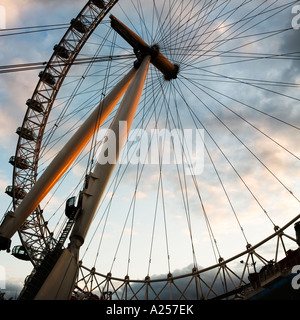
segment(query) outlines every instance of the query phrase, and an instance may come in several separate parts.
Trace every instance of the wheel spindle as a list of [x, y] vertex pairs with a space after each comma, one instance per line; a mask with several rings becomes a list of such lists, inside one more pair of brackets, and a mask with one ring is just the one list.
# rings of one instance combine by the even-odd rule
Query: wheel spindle
[[160, 51], [160, 49], [158, 45], [149, 46], [146, 42], [114, 16], [110, 14], [111, 23], [111, 27], [126, 41], [132, 46], [136, 55], [138, 59], [138, 64], [145, 56], [150, 55], [151, 57], [151, 63], [163, 74], [165, 79], [169, 81], [173, 79], [176, 79], [179, 72], [179, 66], [170, 62], [170, 60], [165, 57]]

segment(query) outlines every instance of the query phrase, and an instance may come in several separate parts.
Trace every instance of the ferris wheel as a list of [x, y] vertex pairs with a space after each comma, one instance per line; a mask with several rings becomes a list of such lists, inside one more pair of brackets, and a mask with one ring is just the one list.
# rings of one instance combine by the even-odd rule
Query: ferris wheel
[[297, 177], [300, 168], [297, 142], [300, 134], [299, 115], [299, 77], [296, 70], [299, 59], [298, 32], [291, 26], [292, 10], [298, 1], [269, 0], [263, 1], [200, 0], [120, 1], [90, 0], [70, 23], [68, 30], [54, 48], [49, 61], [40, 73], [36, 88], [26, 102], [28, 107], [22, 125], [16, 130], [19, 137], [15, 154], [9, 160], [13, 167], [13, 182], [5, 191], [12, 199], [12, 208], [4, 215], [0, 228], [0, 249], [9, 250], [11, 237], [18, 231], [22, 244], [11, 251], [15, 256], [32, 262], [34, 270], [26, 280], [20, 299], [195, 299], [228, 298], [247, 293], [258, 286], [259, 269], [274, 266], [282, 259], [290, 258], [293, 263], [298, 262], [298, 230], [300, 187]]

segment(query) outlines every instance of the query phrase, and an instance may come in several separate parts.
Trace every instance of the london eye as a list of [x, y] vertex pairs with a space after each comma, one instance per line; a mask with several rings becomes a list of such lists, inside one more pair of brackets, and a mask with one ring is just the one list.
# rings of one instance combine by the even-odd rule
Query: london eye
[[[35, 89], [28, 93], [27, 109], [23, 122], [16, 130], [17, 140], [16, 152], [9, 160], [13, 169], [12, 182], [5, 191], [12, 201], [0, 224], [0, 248], [32, 264], [33, 270], [24, 283], [19, 299], [114, 299], [118, 300], [195, 299], [247, 299], [279, 277], [290, 276], [292, 266], [300, 264], [299, 245], [299, 183], [297, 177], [300, 168], [298, 142], [300, 134], [299, 87], [299, 58], [298, 31], [291, 25], [292, 9], [298, 1], [268, 0], [264, 1], [198, 0], [189, 1], [175, 0], [122, 0], [116, 1], [90, 0], [68, 24], [68, 29], [49, 54], [49, 60], [39, 72]], [[20, 239], [20, 246], [11, 248], [11, 238], [18, 232]]]

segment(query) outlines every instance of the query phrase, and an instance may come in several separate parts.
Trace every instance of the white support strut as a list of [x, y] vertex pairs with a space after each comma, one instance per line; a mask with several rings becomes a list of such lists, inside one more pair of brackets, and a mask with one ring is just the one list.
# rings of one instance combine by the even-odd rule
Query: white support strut
[[[71, 234], [69, 246], [63, 252], [44, 283], [35, 297], [36, 300], [62, 300], [69, 299], [73, 290], [79, 267], [79, 250], [83, 243], [87, 234], [112, 173], [115, 167], [116, 163], [109, 163], [101, 164], [101, 160], [96, 164], [94, 169], [90, 176], [87, 188], [83, 190], [82, 197], [81, 210], [77, 218]], [[120, 153], [126, 142], [143, 90], [150, 62], [150, 56], [146, 56], [143, 61], [127, 90], [108, 132], [108, 134], [114, 134], [117, 138], [114, 146], [116, 153], [116, 161], [118, 160]], [[127, 122], [126, 131], [120, 131], [119, 123], [124, 121]]]
[[[77, 219], [71, 234], [71, 238], [82, 244], [92, 220], [101, 200], [101, 199], [120, 154], [127, 140], [130, 129], [142, 94], [150, 62], [150, 58], [149, 56], [144, 59], [137, 73], [131, 83], [122, 101], [115, 117], [110, 127], [108, 135], [113, 134], [116, 139], [116, 145], [111, 146], [115, 149], [116, 154], [115, 158], [116, 162], [101, 164], [106, 161], [99, 159], [89, 180], [88, 187], [83, 195], [82, 204], [82, 212]], [[120, 122], [126, 122], [126, 131], [120, 132]], [[104, 156], [103, 151], [100, 155]]]
[[15, 211], [15, 212], [6, 216], [5, 217], [0, 227], [0, 238], [9, 240], [21, 227], [28, 217], [33, 212], [48, 193], [68, 169], [73, 162], [105, 120], [120, 100], [124, 94], [137, 71], [137, 68], [132, 68], [130, 71], [114, 88], [102, 101], [67, 143], [53, 160], [35, 184]]

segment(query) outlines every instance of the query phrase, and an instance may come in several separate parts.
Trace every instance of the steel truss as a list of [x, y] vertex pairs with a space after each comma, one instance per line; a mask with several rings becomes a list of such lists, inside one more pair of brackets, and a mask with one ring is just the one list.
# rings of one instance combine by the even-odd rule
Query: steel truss
[[[28, 130], [32, 133], [34, 139], [28, 139], [20, 133], [16, 150], [15, 158], [20, 158], [28, 163], [28, 167], [21, 168], [14, 164], [13, 177], [13, 210], [16, 210], [22, 201], [17, 197], [16, 190], [21, 189], [28, 193], [37, 181], [37, 171], [42, 140], [47, 122], [54, 102], [62, 84], [70, 69], [81, 50], [95, 29], [118, 1], [119, 0], [112, 0], [107, 2], [99, 1], [88, 1], [76, 18], [71, 21], [69, 28], [59, 43], [54, 47], [54, 51], [50, 59], [44, 69], [39, 75], [40, 78], [32, 96], [27, 102], [28, 106], [21, 129], [21, 131]], [[48, 251], [53, 249], [57, 242], [49, 230], [41, 208], [38, 206], [26, 221], [19, 232], [22, 243], [28, 253], [31, 260], [34, 265], [39, 265]], [[35, 102], [40, 106], [39, 110], [33, 109], [31, 102]]]
[[[270, 259], [259, 253], [272, 240], [276, 239], [276, 244], [272, 248], [272, 263], [277, 268], [268, 269], [260, 274], [262, 285], [258, 291], [262, 291], [265, 289], [263, 280], [268, 280], [271, 276], [275, 279], [284, 276], [290, 276], [292, 267], [300, 263], [300, 254], [299, 250], [295, 250], [295, 256], [289, 262], [283, 266], [277, 265], [280, 259], [288, 255], [287, 247], [285, 244], [285, 239], [289, 239], [297, 245], [297, 239], [289, 234], [288, 228], [292, 226], [300, 218], [300, 214], [282, 228], [277, 228], [273, 234], [256, 245], [248, 245], [245, 251], [227, 260], [220, 258], [219, 263], [215, 265], [200, 270], [193, 268], [189, 274], [177, 276], [172, 274], [156, 279], [147, 276], [144, 280], [132, 280], [127, 275], [124, 279], [114, 277], [110, 272], [106, 275], [97, 272], [94, 268], [90, 269], [84, 266], [80, 262], [80, 270], [73, 295], [74, 299], [141, 300], [235, 300], [242, 300], [250, 298], [257, 293], [257, 283], [249, 283], [250, 268], [253, 273], [258, 273], [260, 269], [270, 264]], [[242, 263], [243, 267], [239, 272], [234, 271], [238, 262]], [[222, 285], [222, 291], [220, 291], [220, 282]]]

